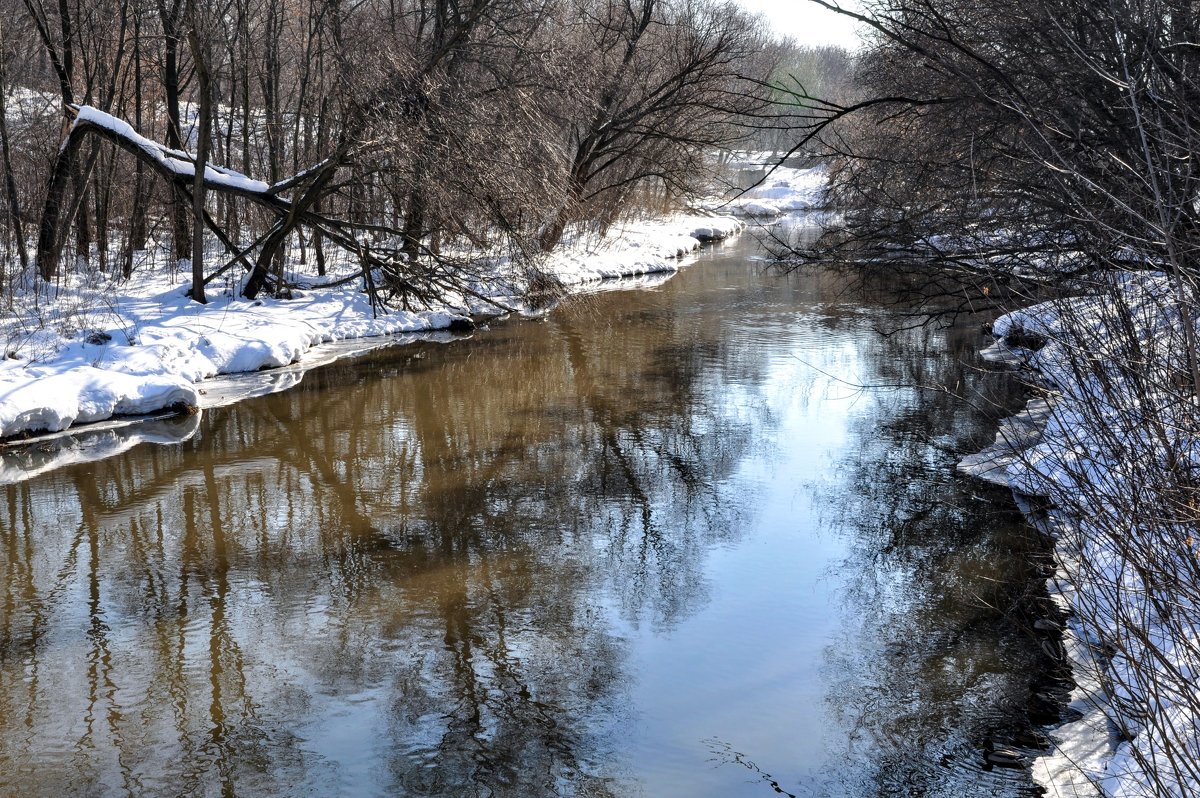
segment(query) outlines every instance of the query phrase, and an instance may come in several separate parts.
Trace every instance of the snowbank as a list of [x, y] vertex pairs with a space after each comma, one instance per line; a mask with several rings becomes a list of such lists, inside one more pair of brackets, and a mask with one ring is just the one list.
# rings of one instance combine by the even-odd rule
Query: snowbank
[[993, 447], [963, 459], [959, 470], [1048, 500], [1051, 510], [1031, 520], [1054, 537], [1059, 572], [1049, 583], [1051, 595], [1070, 616], [1064, 644], [1076, 684], [1069, 704], [1076, 719], [1053, 730], [1054, 749], [1035, 760], [1033, 775], [1051, 794], [1067, 796], [1200, 795], [1200, 716], [1194, 685], [1200, 670], [1200, 606], [1193, 589], [1198, 559], [1196, 513], [1179, 513], [1177, 476], [1200, 469], [1200, 449], [1195, 438], [1195, 407], [1178, 384], [1186, 372], [1181, 320], [1169, 279], [1159, 273], [1120, 274], [1088, 295], [1045, 303], [1001, 317], [992, 328], [999, 342], [984, 353], [993, 359], [1022, 363], [1046, 388], [1047, 398], [1032, 401], [1026, 411], [1003, 424]]
[[[377, 317], [355, 281], [341, 287], [303, 291], [291, 300], [263, 299], [248, 301], [238, 297], [235, 284], [203, 306], [186, 299], [183, 272], [161, 265], [139, 268], [132, 281], [93, 284], [67, 281], [50, 301], [17, 298], [19, 312], [0, 317], [0, 341], [5, 359], [0, 360], [0, 437], [59, 430], [116, 416], [143, 414], [169, 407], [204, 407], [202, 382], [218, 375], [277, 369], [308, 359], [314, 348], [345, 340], [442, 329], [471, 314], [502, 312], [478, 299], [451, 296], [444, 306], [420, 311], [393, 311]], [[680, 267], [679, 259], [699, 248], [702, 241], [720, 240], [741, 230], [744, 224], [731, 217], [706, 214], [684, 214], [662, 220], [629, 224], [603, 239], [579, 234], [535, 267], [571, 291], [581, 291], [601, 280], [651, 274], [670, 274]], [[520, 309], [517, 298], [529, 273], [500, 262], [482, 292], [504, 306]]]

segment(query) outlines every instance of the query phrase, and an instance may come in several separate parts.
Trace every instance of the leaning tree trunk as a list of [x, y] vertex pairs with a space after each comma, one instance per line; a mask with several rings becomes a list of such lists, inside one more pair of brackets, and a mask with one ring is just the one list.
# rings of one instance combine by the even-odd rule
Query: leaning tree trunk
[[322, 196], [335, 175], [339, 161], [330, 159], [321, 168], [320, 172], [302, 195], [292, 203], [285, 217], [279, 221], [265, 240], [242, 292], [243, 296], [253, 300], [267, 285], [275, 263], [283, 254], [284, 246], [289, 235], [295, 231]]
[[[336, 175], [352, 155], [357, 132], [351, 127], [328, 158], [311, 168], [273, 185], [258, 184], [231, 170], [196, 170], [195, 163], [176, 150], [150, 141], [108, 115], [91, 108], [68, 106], [67, 113], [75, 118], [51, 168], [51, 179], [39, 232], [39, 266], [51, 280], [61, 257], [64, 195], [82, 143], [88, 136], [108, 141], [139, 160], [166, 181], [187, 202], [198, 175], [208, 193], [214, 191], [243, 198], [277, 216], [271, 231], [245, 248], [235, 243], [201, 206], [200, 215], [233, 258], [211, 275], [209, 279], [240, 263], [251, 271], [242, 295], [252, 298], [271, 282], [271, 267], [290, 235], [302, 227], [320, 231], [325, 239], [360, 258], [373, 303], [379, 301], [371, 284], [371, 267], [394, 273], [404, 270], [397, 257], [373, 255], [355, 235], [360, 231], [395, 235], [400, 232], [376, 224], [333, 218], [318, 213], [313, 209], [328, 193]], [[402, 280], [392, 287], [393, 292], [429, 301], [436, 291], [451, 291], [489, 302], [466, 282], [447, 275], [425, 275], [419, 288]], [[256, 248], [260, 249], [253, 265], [247, 255]], [[294, 191], [299, 193], [293, 200], [282, 195]], [[347, 282], [357, 276], [332, 282], [330, 286]], [[82, 168], [90, 174], [91, 159]]]
[[582, 200], [585, 183], [586, 164], [582, 162], [583, 154], [576, 156], [576, 162], [572, 169], [571, 176], [568, 182], [567, 195], [564, 201], [559, 207], [553, 219], [542, 231], [539, 237], [539, 246], [542, 252], [549, 252], [561, 243], [567, 225], [577, 210]]
[[73, 126], [52, 166], [40, 224], [36, 255], [39, 275], [44, 281], [51, 282], [58, 273], [61, 257], [59, 233], [62, 214], [62, 207], [68, 183], [75, 169], [77, 155], [83, 139], [77, 133]]

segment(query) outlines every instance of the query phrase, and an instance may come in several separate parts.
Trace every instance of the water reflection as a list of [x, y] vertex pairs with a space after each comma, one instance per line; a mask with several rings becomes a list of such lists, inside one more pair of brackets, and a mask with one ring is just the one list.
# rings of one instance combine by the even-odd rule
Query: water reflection
[[174, 448], [151, 447], [7, 488], [0, 660], [0, 761], [8, 793], [84, 792], [478, 794], [621, 793], [607, 747], [626, 710], [621, 699], [624, 647], [594, 595], [607, 590], [625, 615], [664, 629], [703, 599], [702, 557], [707, 546], [732, 534], [740, 501], [729, 495], [729, 474], [765, 426], [709, 399], [726, 378], [718, 320], [679, 320], [668, 306], [647, 302], [628, 311], [654, 334], [587, 304], [540, 322], [505, 326], [464, 349], [423, 345], [377, 353], [369, 366], [337, 365], [312, 375], [298, 390], [206, 413], [193, 440]]
[[1047, 598], [1034, 562], [1045, 552], [1003, 492], [958, 476], [953, 468], [961, 454], [980, 448], [991, 425], [983, 422], [1015, 410], [1021, 402], [1010, 379], [960, 365], [975, 360], [978, 325], [962, 324], [947, 331], [928, 326], [896, 331], [867, 353], [870, 378], [874, 383], [908, 386], [873, 396], [881, 409], [856, 419], [863, 448], [839, 464], [852, 489], [827, 502], [831, 522], [848, 530], [854, 549], [845, 569], [848, 629], [827, 651], [831, 704], [848, 734], [848, 752], [867, 761], [846, 786], [847, 792], [894, 796], [1037, 795], [1024, 770], [989, 767], [984, 754], [991, 747], [1012, 747], [1032, 754], [1037, 736], [1025, 713], [1031, 690], [1051, 667], [1031, 631], [1031, 617], [1045, 611]]
[[[693, 269], [655, 291], [591, 296], [534, 321], [498, 325], [464, 346], [418, 342], [312, 372], [294, 390], [204, 412], [189, 440], [59, 470], [0, 490], [0, 794], [750, 795], [777, 788], [800, 794], [872, 794], [909, 776], [887, 765], [902, 738], [916, 739], [935, 757], [939, 728], [958, 723], [974, 744], [968, 693], [936, 652], [1011, 667], [987, 645], [994, 624], [975, 624], [955, 603], [995, 571], [979, 570], [961, 530], [938, 540], [932, 529], [976, 523], [952, 512], [920, 515], [922, 501], [945, 502], [958, 488], [913, 481], [937, 457], [902, 431], [912, 424], [940, 441], [965, 422], [962, 407], [903, 396], [895, 406], [832, 401], [841, 389], [823, 373], [883, 375], [903, 361], [941, 364], [934, 341], [907, 361], [864, 334], [880, 312], [845, 300], [843, 278], [827, 273], [787, 281], [763, 278], [740, 250]], [[833, 535], [796, 493], [796, 482], [827, 474], [818, 506], [851, 522], [852, 535]], [[859, 747], [852, 766], [822, 748], [821, 732]], [[826, 594], [844, 590], [863, 611], [830, 615]], [[723, 751], [755, 765], [749, 780], [712, 760]], [[885, 657], [902, 635], [935, 643]], [[930, 574], [960, 571], [938, 594]], [[899, 432], [880, 437], [870, 428], [883, 417]], [[830, 462], [869, 445], [829, 475]], [[764, 596], [771, 605], [747, 610], [750, 596]], [[755, 634], [754, 650], [737, 642], [743, 631]], [[1000, 591], [974, 604], [1005, 605]], [[741, 749], [744, 739], [785, 743]]]
[[75, 464], [87, 463], [114, 457], [144, 443], [171, 445], [185, 442], [195, 434], [199, 427], [198, 414], [178, 414], [168, 411], [159, 417], [141, 418], [136, 420], [120, 419], [102, 423], [74, 433], [44, 436], [36, 442], [20, 443], [9, 448], [0, 448], [0, 485], [16, 483]]

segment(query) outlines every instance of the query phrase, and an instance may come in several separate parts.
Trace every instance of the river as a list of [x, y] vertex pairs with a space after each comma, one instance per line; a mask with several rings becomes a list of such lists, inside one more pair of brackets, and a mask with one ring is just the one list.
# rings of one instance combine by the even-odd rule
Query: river
[[995, 419], [1017, 402], [1007, 379], [978, 369], [979, 320], [879, 335], [900, 320], [897, 309], [831, 271], [782, 276], [765, 271], [750, 236], [708, 250], [677, 276], [651, 289], [600, 292], [568, 301], [542, 318], [495, 322], [463, 341], [417, 341], [313, 370], [292, 390], [205, 411], [185, 442], [144, 444], [102, 461], [67, 466], [0, 489], [0, 795], [137, 795], [1032, 796], [1026, 770], [984, 767], [987, 747], [1028, 743], [1030, 698], [1047, 663], [1029, 622], [1046, 608], [1038, 561], [1046, 551], [1001, 492], [954, 476], [955, 458], [989, 440]]

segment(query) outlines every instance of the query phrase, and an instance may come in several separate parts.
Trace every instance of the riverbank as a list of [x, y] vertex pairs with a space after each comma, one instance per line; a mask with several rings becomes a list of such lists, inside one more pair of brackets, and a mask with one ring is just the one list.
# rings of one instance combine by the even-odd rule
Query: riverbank
[[187, 262], [171, 264], [165, 248], [144, 252], [130, 280], [120, 279], [81, 261], [48, 286], [29, 273], [10, 280], [9, 310], [0, 312], [0, 445], [41, 433], [52, 433], [118, 416], [144, 415], [168, 408], [195, 408], [205, 405], [203, 382], [216, 376], [270, 370], [301, 363], [314, 348], [343, 341], [470, 327], [474, 318], [535, 311], [529, 297], [548, 288], [555, 297], [587, 291], [607, 280], [675, 273], [686, 257], [706, 243], [723, 240], [745, 228], [744, 218], [762, 220], [818, 206], [825, 180], [823, 170], [781, 167], [752, 153], [736, 153], [726, 168], [733, 176], [757, 169], [764, 174], [751, 188], [726, 201], [712, 198], [693, 211], [617, 225], [604, 236], [572, 230], [554, 252], [521, 263], [508, 256], [465, 255], [481, 264], [485, 277], [471, 282], [471, 295], [445, 296], [439, 306], [379, 313], [354, 277], [361, 267], [348, 259], [327, 262], [328, 273], [319, 277], [303, 251], [293, 248], [287, 260], [287, 282], [298, 287], [289, 299], [242, 299], [240, 276], [210, 285], [208, 305], [190, 302]]
[[[737, 233], [745, 224], [729, 215], [681, 214], [664, 219], [627, 225], [606, 239], [576, 236], [551, 255], [529, 267], [497, 259], [490, 268], [491, 278], [477, 287], [486, 300], [462, 296], [447, 297], [443, 305], [418, 311], [393, 310], [377, 316], [357, 282], [334, 288], [300, 289], [289, 300], [265, 298], [250, 302], [238, 296], [238, 284], [230, 282], [204, 306], [186, 298], [187, 274], [159, 259], [140, 268], [128, 282], [96, 278], [93, 270], [69, 275], [57, 285], [14, 298], [15, 311], [0, 320], [0, 336], [6, 357], [0, 364], [0, 438], [56, 431], [118, 415], [144, 414], [175, 406], [200, 407], [206, 379], [221, 375], [280, 368], [303, 361], [313, 347], [341, 341], [469, 326], [469, 317], [529, 311], [524, 299], [530, 280], [548, 277], [570, 294], [609, 279], [677, 271], [683, 258], [708, 241], [720, 240]], [[294, 257], [290, 264], [289, 281], [301, 285], [318, 280]], [[336, 264], [330, 278], [353, 273], [354, 263]]]
[[1044, 397], [1033, 400], [1026, 411], [1003, 424], [993, 447], [961, 462], [962, 471], [1043, 499], [1047, 508], [1030, 516], [1035, 525], [1053, 536], [1058, 569], [1048, 584], [1054, 600], [1069, 616], [1062, 643], [1076, 683], [1062, 724], [1050, 733], [1054, 748], [1034, 762], [1033, 776], [1053, 794], [1065, 796], [1193, 795], [1200, 791], [1195, 762], [1200, 762], [1199, 706], [1192, 685], [1200, 663], [1200, 597], [1196, 593], [1196, 516], [1190, 476], [1200, 465], [1193, 409], [1184, 376], [1186, 356], [1174, 291], [1165, 275], [1122, 275], [1085, 296], [1049, 302], [1003, 316], [992, 327], [998, 341], [984, 356], [1016, 364], [1043, 389]]

